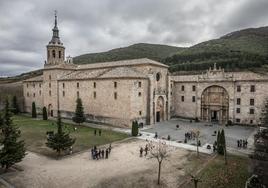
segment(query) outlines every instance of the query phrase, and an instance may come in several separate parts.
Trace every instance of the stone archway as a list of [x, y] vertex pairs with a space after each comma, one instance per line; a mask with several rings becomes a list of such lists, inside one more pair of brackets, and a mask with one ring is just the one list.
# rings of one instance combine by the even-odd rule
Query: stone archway
[[223, 87], [215, 85], [216, 86], [211, 86], [206, 88], [203, 92], [201, 96], [201, 119], [205, 121], [216, 122], [223, 123], [227, 123], [227, 122], [229, 118], [229, 96], [227, 92]]
[[155, 113], [156, 112], [155, 116], [156, 118], [156, 122], [160, 122], [164, 120], [164, 110], [165, 106], [164, 99], [162, 96], [159, 96], [156, 103], [156, 109]]

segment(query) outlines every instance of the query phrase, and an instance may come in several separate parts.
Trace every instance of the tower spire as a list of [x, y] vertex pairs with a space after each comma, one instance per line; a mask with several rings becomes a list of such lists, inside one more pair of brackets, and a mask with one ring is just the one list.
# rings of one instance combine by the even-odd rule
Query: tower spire
[[57, 10], [54, 11], [55, 19], [55, 23], [54, 28], [57, 28]]
[[55, 44], [62, 44], [60, 40], [59, 34], [59, 30], [57, 24], [57, 10], [55, 10], [54, 13], [54, 18], [55, 16], [54, 21], [54, 26], [52, 30], [53, 31], [53, 35], [51, 40], [50, 43]]

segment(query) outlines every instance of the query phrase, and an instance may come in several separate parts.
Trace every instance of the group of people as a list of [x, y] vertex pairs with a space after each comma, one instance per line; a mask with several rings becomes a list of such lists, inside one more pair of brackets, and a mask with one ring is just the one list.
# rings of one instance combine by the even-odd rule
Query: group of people
[[111, 148], [112, 150], [111, 143], [108, 148], [104, 149], [98, 149], [95, 145], [91, 150], [91, 156], [93, 160], [106, 159], [108, 159], [110, 152], [111, 154]]
[[146, 144], [145, 147], [146, 148], [140, 147], [140, 157], [142, 157], [143, 156], [143, 152], [144, 152], [144, 156], [148, 156], [147, 155], [149, 150], [148, 144]]
[[[98, 135], [100, 136], [101, 136], [102, 130], [100, 128], [98, 131]], [[94, 136], [96, 136], [97, 134], [97, 130], [95, 128], [94, 132]]]
[[190, 132], [186, 132], [185, 135], [185, 139], [186, 141], [189, 140], [195, 139], [195, 135], [192, 131]]
[[239, 139], [241, 140], [237, 140], [237, 147], [240, 148], [247, 148], [248, 141], [246, 140], [245, 140]]

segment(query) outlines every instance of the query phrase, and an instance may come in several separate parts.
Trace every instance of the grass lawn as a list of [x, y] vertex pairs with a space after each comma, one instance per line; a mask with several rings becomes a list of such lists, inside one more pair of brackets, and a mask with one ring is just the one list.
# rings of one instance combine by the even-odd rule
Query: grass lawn
[[[21, 131], [21, 136], [25, 141], [26, 146], [27, 150], [39, 153], [47, 156], [54, 157], [56, 156], [56, 152], [46, 147], [46, 143], [47, 139], [46, 134], [47, 131], [57, 131], [57, 126], [55, 121], [49, 120], [46, 121], [38, 119], [33, 119], [29, 117], [23, 116], [13, 116], [13, 123], [18, 126]], [[86, 127], [82, 126], [78, 126], [75, 132], [73, 128], [73, 125], [69, 124], [63, 123], [63, 130], [70, 133], [71, 138], [76, 138], [76, 141], [73, 147], [73, 153], [88, 149], [94, 146], [102, 145], [110, 143], [116, 141], [121, 140], [128, 137], [128, 135], [108, 130], [102, 130], [101, 136], [94, 136], [94, 128]]]
[[[248, 177], [249, 177], [248, 168], [249, 159], [245, 157], [230, 155], [228, 157], [228, 163], [227, 167], [224, 163], [224, 157], [222, 156], [217, 156], [216, 158], [209, 162], [207, 166], [202, 170], [198, 176], [199, 178], [200, 176], [202, 182], [198, 183], [198, 188], [243, 188], [245, 187], [245, 183]], [[189, 184], [182, 187], [194, 187], [193, 181]]]

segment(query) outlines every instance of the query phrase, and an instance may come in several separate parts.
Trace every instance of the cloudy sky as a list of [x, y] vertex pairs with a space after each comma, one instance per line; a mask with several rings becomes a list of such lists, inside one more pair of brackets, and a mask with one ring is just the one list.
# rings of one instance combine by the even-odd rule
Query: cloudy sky
[[235, 30], [251, 27], [268, 26], [268, 0], [68, 0], [0, 0], [0, 76], [13, 75], [32, 70], [42, 68], [45, 58], [45, 47], [49, 40], [51, 39], [54, 15], [54, 10], [58, 10], [59, 26], [61, 39], [66, 48], [66, 55], [76, 56], [84, 53], [99, 52], [108, 50], [114, 48], [122, 47], [141, 42], [165, 44], [179, 46], [189, 46], [207, 40], [219, 37]]

